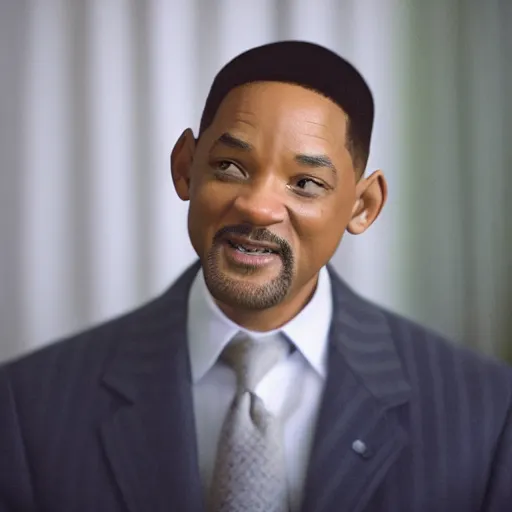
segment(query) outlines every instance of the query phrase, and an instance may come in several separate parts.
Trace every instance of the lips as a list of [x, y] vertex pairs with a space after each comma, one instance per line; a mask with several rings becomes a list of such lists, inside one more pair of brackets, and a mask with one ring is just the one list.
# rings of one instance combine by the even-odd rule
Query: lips
[[256, 255], [261, 254], [275, 254], [279, 253], [279, 249], [276, 245], [265, 242], [256, 241], [250, 240], [240, 237], [235, 237], [231, 236], [231, 237], [226, 238], [226, 242], [233, 248], [241, 252], [248, 254], [252, 254]]
[[228, 244], [233, 248], [243, 253], [254, 255], [275, 254], [272, 250], [265, 248], [254, 247], [236, 244], [228, 240]]

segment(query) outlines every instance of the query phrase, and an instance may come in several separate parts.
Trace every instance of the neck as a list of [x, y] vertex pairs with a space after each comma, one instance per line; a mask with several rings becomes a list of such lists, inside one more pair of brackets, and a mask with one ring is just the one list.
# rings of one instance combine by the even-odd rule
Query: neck
[[280, 328], [297, 315], [310, 301], [316, 289], [318, 278], [317, 274], [313, 279], [304, 286], [295, 294], [275, 307], [259, 311], [236, 308], [217, 301], [216, 302], [219, 307], [228, 318], [238, 325], [248, 330], [259, 332], [265, 332]]

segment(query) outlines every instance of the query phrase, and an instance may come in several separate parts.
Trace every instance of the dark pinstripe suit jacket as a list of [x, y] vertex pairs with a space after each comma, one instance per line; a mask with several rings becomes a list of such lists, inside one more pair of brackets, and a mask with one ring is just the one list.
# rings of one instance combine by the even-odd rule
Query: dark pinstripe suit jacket
[[[187, 295], [198, 267], [196, 263], [162, 297], [128, 315], [5, 365], [0, 370], [0, 512], [43, 512], [201, 512], [202, 506], [195, 439], [190, 375], [186, 339]], [[487, 361], [359, 298], [330, 270], [333, 283], [334, 315], [330, 336], [328, 375], [306, 482], [304, 510], [319, 512], [405, 512], [512, 511], [512, 370], [496, 362]], [[361, 456], [350, 447], [359, 438], [369, 449]]]

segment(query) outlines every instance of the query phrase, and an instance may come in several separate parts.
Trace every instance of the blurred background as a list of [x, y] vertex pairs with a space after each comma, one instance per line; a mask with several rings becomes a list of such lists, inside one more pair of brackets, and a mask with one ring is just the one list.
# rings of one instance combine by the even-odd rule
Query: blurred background
[[359, 293], [477, 350], [512, 360], [512, 228], [508, 219], [512, 179], [512, 1], [503, 0], [145, 0], [0, 0], [0, 360], [4, 360], [124, 312], [163, 291], [195, 258], [185, 230], [187, 205], [177, 200], [169, 174], [169, 154], [176, 139], [188, 125], [197, 130], [202, 107], [214, 75], [225, 62], [248, 47], [292, 37], [324, 44], [349, 60], [365, 75], [376, 97], [376, 121], [368, 172], [381, 167], [389, 180], [390, 201], [378, 222], [364, 236], [345, 238], [332, 263]]

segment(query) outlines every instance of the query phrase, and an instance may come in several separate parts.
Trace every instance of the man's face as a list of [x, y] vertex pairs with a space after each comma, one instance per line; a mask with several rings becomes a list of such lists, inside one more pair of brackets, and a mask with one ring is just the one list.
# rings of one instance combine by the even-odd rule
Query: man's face
[[250, 310], [267, 309], [291, 299], [315, 281], [319, 271], [332, 257], [351, 218], [356, 196], [356, 177], [351, 156], [346, 147], [346, 115], [336, 104], [316, 93], [296, 85], [262, 82], [236, 88], [228, 94], [220, 106], [212, 123], [202, 135], [196, 147], [190, 150], [191, 157], [185, 172], [173, 169], [173, 174], [186, 174], [180, 195], [190, 200], [188, 225], [192, 244], [202, 263], [207, 287], [217, 300], [229, 306]]

